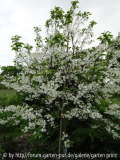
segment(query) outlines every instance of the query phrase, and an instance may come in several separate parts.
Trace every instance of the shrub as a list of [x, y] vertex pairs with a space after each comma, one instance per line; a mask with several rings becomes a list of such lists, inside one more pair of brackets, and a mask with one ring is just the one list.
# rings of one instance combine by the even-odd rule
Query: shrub
[[[118, 140], [120, 139], [120, 108], [119, 103], [112, 103], [111, 98], [113, 94], [120, 92], [120, 84], [119, 61], [118, 62], [119, 54], [119, 47], [115, 47], [119, 41], [119, 35], [115, 40], [110, 32], [102, 33], [98, 39], [100, 40], [100, 44], [96, 47], [84, 49], [84, 45], [91, 43], [91, 39], [93, 35], [93, 26], [97, 23], [94, 21], [88, 22], [89, 16], [92, 15], [88, 12], [75, 12], [76, 10], [78, 1], [71, 1], [71, 8], [65, 13], [61, 8], [57, 7], [50, 12], [50, 19], [46, 21], [47, 34], [45, 38], [45, 43], [42, 43], [42, 39], [39, 33], [40, 29], [37, 27], [33, 27], [36, 34], [36, 49], [34, 53], [32, 51], [32, 46], [20, 42], [21, 37], [17, 35], [11, 38], [13, 43], [12, 48], [17, 53], [15, 63], [18, 68], [22, 66], [22, 71], [15, 77], [10, 78], [6, 76], [6, 78], [2, 83], [8, 87], [11, 87], [19, 92], [19, 94], [23, 96], [24, 101], [23, 105], [11, 105], [1, 109], [1, 114], [9, 113], [6, 118], [1, 119], [1, 124], [7, 124], [18, 125], [23, 119], [25, 123], [21, 125], [21, 128], [24, 133], [29, 133], [33, 134], [33, 139], [38, 138], [39, 142], [43, 144], [43, 152], [51, 152], [64, 153], [68, 148], [68, 151], [79, 151], [79, 148], [84, 147], [82, 151], [93, 151], [96, 147], [95, 142], [99, 140], [99, 146], [104, 144], [110, 136], [110, 142]], [[45, 146], [46, 142], [49, 147], [47, 151]], [[107, 149], [103, 148], [106, 152], [109, 147], [109, 143], [107, 144]], [[86, 146], [87, 140], [90, 146]], [[85, 26], [85, 22], [89, 25]], [[104, 55], [106, 58], [102, 59]], [[113, 147], [109, 149], [112, 151]]]

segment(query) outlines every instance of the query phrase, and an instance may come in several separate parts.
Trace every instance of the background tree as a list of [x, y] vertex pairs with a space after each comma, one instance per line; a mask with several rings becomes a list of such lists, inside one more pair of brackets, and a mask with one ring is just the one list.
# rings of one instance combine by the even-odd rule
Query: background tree
[[21, 70], [16, 68], [15, 66], [4, 66], [0, 69], [2, 70], [1, 75], [4, 76], [4, 75], [15, 76], [13, 77], [17, 76], [17, 72], [18, 74]]
[[[1, 66], [1, 71], [2, 71], [0, 75], [0, 82], [1, 82], [5, 79], [6, 75], [11, 77], [13, 77], [11, 76], [16, 77], [19, 72], [21, 72], [21, 71], [20, 67], [18, 70], [16, 67], [17, 66], [3, 66], [2, 68]], [[5, 87], [5, 85], [0, 84], [0, 88], [3, 89], [7, 89], [7, 87]], [[4, 78], [4, 76], [5, 76], [5, 77]]]

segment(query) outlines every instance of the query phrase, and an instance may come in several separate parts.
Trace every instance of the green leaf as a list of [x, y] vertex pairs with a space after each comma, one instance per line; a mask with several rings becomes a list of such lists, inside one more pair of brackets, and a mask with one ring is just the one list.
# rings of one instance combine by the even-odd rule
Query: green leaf
[[45, 104], [45, 102], [46, 98], [42, 98], [41, 103], [41, 104]]

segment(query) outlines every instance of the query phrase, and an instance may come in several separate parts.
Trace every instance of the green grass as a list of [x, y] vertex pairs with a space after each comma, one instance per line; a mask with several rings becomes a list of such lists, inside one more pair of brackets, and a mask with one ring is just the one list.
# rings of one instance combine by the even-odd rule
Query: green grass
[[6, 89], [2, 89], [1, 91], [0, 89], [0, 97], [2, 98], [9, 97], [15, 95], [16, 91], [11, 89], [11, 90]]

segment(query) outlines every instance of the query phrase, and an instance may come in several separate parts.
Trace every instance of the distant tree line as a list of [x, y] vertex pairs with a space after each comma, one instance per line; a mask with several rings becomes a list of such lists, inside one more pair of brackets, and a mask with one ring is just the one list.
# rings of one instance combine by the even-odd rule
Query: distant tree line
[[6, 75], [9, 75], [9, 77], [14, 76], [14, 77], [17, 76], [17, 72], [18, 74], [21, 70], [16, 68], [16, 66], [3, 66], [1, 69], [2, 71], [0, 75], [0, 85], [0, 89], [8, 89], [5, 85], [1, 84], [1, 83], [4, 79], [5, 74]]

